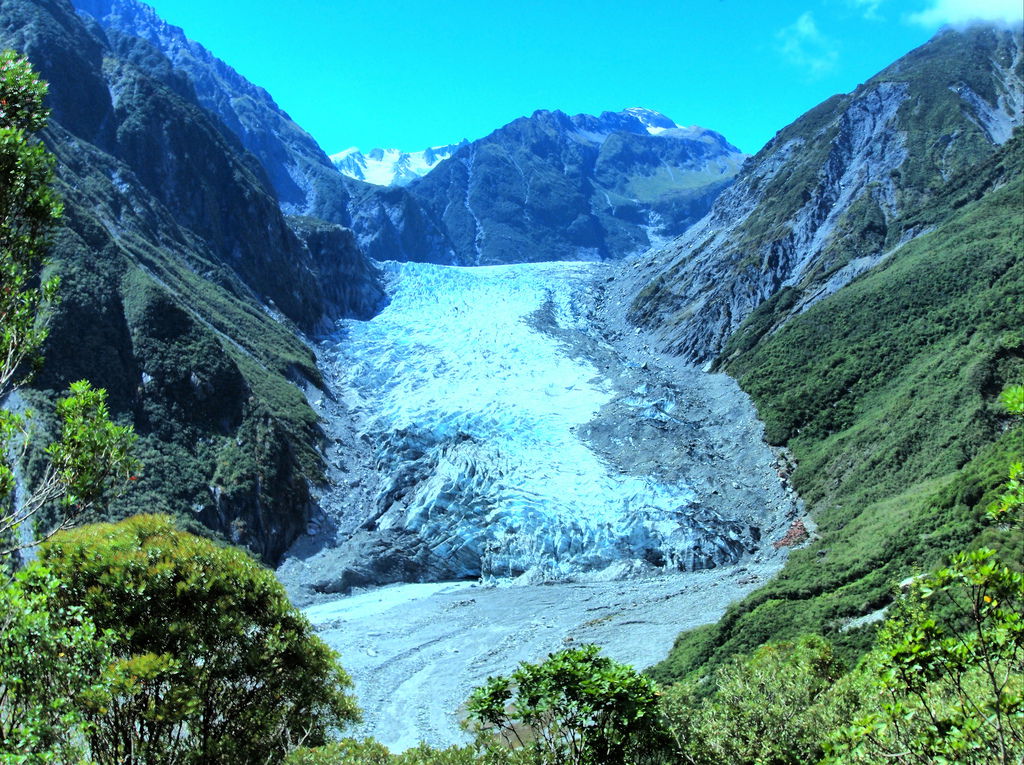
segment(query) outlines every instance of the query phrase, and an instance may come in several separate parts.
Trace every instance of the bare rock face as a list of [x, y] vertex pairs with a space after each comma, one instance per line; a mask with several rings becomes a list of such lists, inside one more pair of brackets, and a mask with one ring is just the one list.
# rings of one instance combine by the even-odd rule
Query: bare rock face
[[345, 225], [349, 225], [348, 209], [350, 194], [346, 183], [314, 139], [277, 106], [270, 94], [247, 80], [223, 61], [216, 58], [199, 43], [187, 38], [183, 30], [167, 23], [150, 7], [135, 0], [75, 0], [73, 4], [80, 14], [97, 22], [107, 33], [113, 47], [119, 47], [119, 38], [143, 40], [165, 56], [169, 65], [166, 74], [194, 92], [195, 99], [222, 122], [261, 163], [285, 212], [292, 215], [311, 215]]
[[1022, 44], [1020, 33], [979, 26], [963, 32], [947, 30], [846, 96], [836, 96], [815, 108], [781, 132], [745, 166], [734, 185], [721, 194], [708, 215], [666, 248], [643, 255], [631, 279], [634, 294], [628, 318], [652, 331], [665, 349], [698, 363], [711, 362], [757, 307], [774, 298], [760, 325], [749, 330], [758, 335], [775, 330], [786, 319], [831, 294], [883, 260], [891, 250], [922, 232], [900, 224], [903, 214], [927, 201], [933, 184], [993, 152], [1024, 119]]

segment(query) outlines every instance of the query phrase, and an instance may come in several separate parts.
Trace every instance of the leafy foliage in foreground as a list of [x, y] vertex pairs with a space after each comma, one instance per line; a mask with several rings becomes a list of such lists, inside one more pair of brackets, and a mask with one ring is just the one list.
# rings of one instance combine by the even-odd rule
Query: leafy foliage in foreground
[[33, 566], [0, 589], [0, 763], [79, 763], [84, 761], [84, 743], [87, 726], [85, 704], [105, 697], [108, 688], [102, 672], [110, 660], [110, 636], [99, 632], [82, 607], [57, 605], [61, 584], [42, 566]]
[[509, 677], [494, 677], [472, 694], [467, 704], [469, 717], [483, 735], [493, 737], [506, 745], [524, 747], [536, 753], [541, 761], [609, 765], [643, 762], [648, 754], [660, 749], [663, 743], [654, 684], [630, 667], [599, 655], [599, 649], [593, 645], [556, 652], [539, 664], [522, 663]]
[[275, 576], [241, 550], [221, 546], [177, 530], [168, 518], [157, 516], [137, 516], [117, 524], [98, 524], [62, 533], [41, 548], [41, 561], [63, 581], [56, 602], [59, 609], [80, 605], [98, 627], [113, 633], [110, 701], [85, 707], [91, 756], [99, 762], [277, 762], [296, 742], [323, 743], [329, 730], [359, 716], [353, 700], [345, 692], [352, 682], [336, 662], [336, 656], [313, 632], [311, 625], [289, 602]]
[[2, 334], [0, 349], [0, 394], [7, 395], [32, 367], [40, 364], [38, 353], [47, 333], [37, 320], [40, 306], [53, 298], [59, 281], [52, 278], [40, 285], [37, 281], [38, 272], [50, 243], [49, 238], [63, 208], [53, 189], [53, 158], [43, 145], [29, 139], [45, 127], [49, 112], [42, 106], [47, 90], [24, 57], [10, 50], [0, 53], [0, 285], [0, 330]]
[[990, 549], [955, 555], [950, 565], [916, 583], [908, 596], [900, 600], [879, 636], [878, 649], [866, 660], [867, 671], [884, 695], [880, 706], [840, 734], [832, 763], [962, 763], [1018, 763], [1024, 758], [1024, 575], [1000, 563]]
[[668, 727], [676, 743], [676, 753], [665, 761], [699, 765], [771, 763], [798, 765], [820, 762], [831, 764], [894, 762], [904, 765], [1018, 763], [1024, 755], [1024, 576], [999, 562], [991, 549], [955, 555], [950, 565], [919, 579], [893, 605], [874, 649], [850, 672], [836, 658], [830, 645], [818, 636], [805, 636], [793, 643], [768, 643], [749, 655], [735, 656], [699, 685], [689, 680], [672, 686], [661, 699]]

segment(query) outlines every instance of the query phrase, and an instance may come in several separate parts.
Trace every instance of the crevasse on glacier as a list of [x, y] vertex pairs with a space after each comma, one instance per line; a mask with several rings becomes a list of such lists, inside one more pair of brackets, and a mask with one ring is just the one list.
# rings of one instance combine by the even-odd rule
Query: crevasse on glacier
[[[746, 526], [701, 507], [682, 476], [669, 481], [622, 471], [597, 455], [576, 432], [617, 394], [607, 378], [560, 336], [588, 330], [581, 302], [595, 264], [561, 263], [462, 268], [413, 263], [385, 263], [392, 302], [372, 321], [344, 321], [329, 350], [331, 383], [363, 417], [363, 437], [374, 445], [375, 468], [384, 478], [364, 528], [415, 535], [420, 553], [426, 549], [434, 577], [461, 577], [553, 579], [624, 563], [694, 569], [736, 560], [743, 554]], [[624, 400], [640, 417], [671, 418], [673, 401], [647, 402], [642, 386]], [[542, 331], [536, 318], [542, 310], [558, 331]]]

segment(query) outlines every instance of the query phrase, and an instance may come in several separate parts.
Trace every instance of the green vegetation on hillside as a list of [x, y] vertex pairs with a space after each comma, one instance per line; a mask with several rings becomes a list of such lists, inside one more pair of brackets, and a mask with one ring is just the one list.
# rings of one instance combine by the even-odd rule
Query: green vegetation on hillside
[[955, 551], [985, 544], [999, 548], [1018, 567], [1024, 552], [1011, 533], [982, 525], [983, 511], [1005, 479], [1006, 466], [1024, 454], [1024, 434], [1009, 422], [995, 398], [1004, 385], [1024, 379], [1024, 176], [1024, 136], [1019, 135], [996, 156], [950, 183], [949, 195], [915, 214], [919, 226], [947, 219], [894, 254], [888, 261], [766, 336], [770, 311], [785, 309], [785, 292], [747, 322], [759, 341], [741, 333], [722, 356], [731, 358], [726, 368], [755, 399], [770, 441], [788, 446], [799, 465], [792, 478], [818, 524], [817, 538], [809, 547], [793, 552], [782, 572], [767, 585], [730, 608], [719, 623], [682, 635], [668, 659], [652, 671], [661, 681], [707, 671], [736, 653], [747, 652], [770, 640], [791, 639], [807, 631], [825, 634], [850, 661], [869, 647], [875, 630], [870, 615], [891, 602], [891, 586], [905, 577], [942, 564]]
[[[48, 312], [50, 332], [43, 350], [46, 360], [24, 397], [28, 405], [45, 414], [71, 382], [83, 378], [107, 390], [111, 416], [121, 425], [133, 425], [139, 437], [137, 453], [145, 464], [133, 491], [90, 519], [115, 519], [146, 511], [173, 514], [187, 527], [246, 545], [267, 561], [275, 561], [305, 528], [311, 501], [310, 484], [322, 481], [321, 430], [298, 385], [320, 383], [315, 359], [296, 328], [312, 329], [341, 309], [330, 301], [372, 291], [373, 276], [348, 238], [327, 236], [316, 253], [290, 230], [261, 168], [225, 126], [198, 104], [189, 86], [160, 53], [141, 39], [96, 33], [68, 4], [13, 1], [0, 6], [0, 42], [19, 45], [44, 70], [56, 119], [41, 135], [56, 158], [57, 188], [65, 203], [63, 223], [55, 233], [47, 276], [60, 276], [63, 299]], [[58, 423], [39, 415], [35, 445], [55, 436]], [[25, 475], [41, 481], [46, 465], [40, 450], [33, 451]]]
[[[198, 247], [176, 251], [155, 247], [143, 237], [129, 233], [114, 238], [98, 224], [105, 207], [73, 205], [73, 227], [60, 232], [51, 269], [60, 274], [67, 298], [53, 311], [47, 358], [30, 399], [41, 410], [70, 379], [87, 374], [109, 390], [114, 415], [134, 424], [139, 437], [137, 452], [145, 466], [135, 490], [107, 508], [103, 518], [115, 519], [146, 511], [177, 515], [198, 531], [200, 522], [274, 560], [288, 541], [265, 532], [268, 525], [302, 528], [308, 495], [306, 480], [320, 481], [322, 469], [317, 418], [292, 380], [320, 381], [313, 355], [288, 325], [279, 323], [254, 304], [237, 278]], [[90, 255], [100, 243], [107, 258], [98, 263]], [[90, 246], [78, 232], [94, 232], [98, 242]], [[91, 172], [84, 178], [87, 188], [99, 181]]]

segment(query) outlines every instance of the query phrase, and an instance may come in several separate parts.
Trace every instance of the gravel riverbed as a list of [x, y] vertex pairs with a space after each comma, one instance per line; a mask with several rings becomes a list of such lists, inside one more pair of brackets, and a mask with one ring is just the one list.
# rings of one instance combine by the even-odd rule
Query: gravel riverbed
[[605, 655], [644, 668], [664, 658], [679, 632], [717, 619], [729, 603], [747, 593], [776, 569], [774, 562], [751, 561], [742, 566], [648, 578], [598, 582], [566, 582], [537, 585], [486, 586], [468, 582], [389, 585], [305, 609], [323, 638], [341, 653], [343, 666], [351, 673], [365, 722], [347, 734], [373, 736], [397, 752], [423, 741], [442, 747], [469, 739], [460, 727], [459, 709], [472, 690], [492, 675], [509, 673], [521, 661], [535, 661], [558, 649], [589, 643], [600, 645]]

